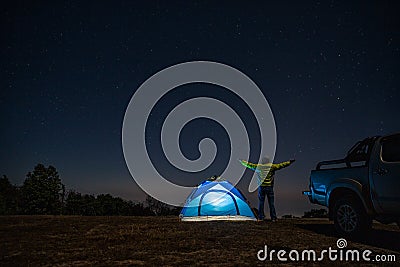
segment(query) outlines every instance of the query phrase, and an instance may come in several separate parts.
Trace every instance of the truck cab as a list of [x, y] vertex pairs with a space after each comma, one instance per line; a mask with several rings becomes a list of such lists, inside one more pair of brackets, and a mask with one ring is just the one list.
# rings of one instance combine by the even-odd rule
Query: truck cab
[[309, 197], [309, 201], [329, 208], [329, 218], [334, 221], [335, 228], [340, 233], [347, 236], [360, 234], [371, 227], [373, 219], [383, 223], [400, 223], [400, 133], [390, 135], [370, 137], [358, 142], [351, 148], [343, 159], [318, 162], [315, 170], [311, 170], [309, 190], [302, 193]]

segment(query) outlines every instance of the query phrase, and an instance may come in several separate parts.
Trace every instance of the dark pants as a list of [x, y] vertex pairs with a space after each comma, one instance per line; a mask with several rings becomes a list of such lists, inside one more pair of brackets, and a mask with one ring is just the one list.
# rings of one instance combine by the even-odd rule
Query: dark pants
[[272, 220], [277, 218], [275, 209], [274, 204], [274, 193], [273, 186], [260, 186], [258, 190], [259, 205], [258, 210], [258, 218], [262, 221], [265, 217], [264, 210], [265, 196], [267, 196], [269, 207], [270, 215]]

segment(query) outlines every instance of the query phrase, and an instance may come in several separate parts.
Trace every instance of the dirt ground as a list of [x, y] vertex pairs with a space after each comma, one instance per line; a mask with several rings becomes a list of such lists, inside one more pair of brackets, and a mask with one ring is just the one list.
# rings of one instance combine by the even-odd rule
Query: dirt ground
[[[173, 265], [190, 266], [214, 265], [223, 266], [261, 266], [275, 264], [282, 265], [277, 259], [262, 261], [257, 260], [257, 252], [267, 245], [269, 250], [287, 250], [286, 258], [291, 250], [312, 249], [319, 252], [330, 247], [337, 249], [336, 242], [338, 238], [334, 232], [332, 223], [325, 219], [282, 219], [275, 223], [265, 222], [180, 222], [177, 217], [91, 217], [69, 216], [2, 216], [0, 220], [0, 266], [30, 266], [113, 265], [125, 265], [129, 266], [148, 265], [169, 266]], [[360, 240], [347, 240], [347, 249], [372, 250], [372, 256], [379, 254], [395, 255], [397, 262], [385, 263], [385, 265], [400, 266], [400, 232], [396, 225], [374, 224], [374, 229]], [[322, 262], [310, 262], [306, 261], [294, 262], [289, 260], [285, 265], [320, 265]], [[334, 265], [345, 265], [350, 263], [338, 260]], [[324, 262], [332, 264], [327, 258]], [[377, 262], [369, 262], [370, 266]], [[368, 262], [362, 262], [363, 267]]]

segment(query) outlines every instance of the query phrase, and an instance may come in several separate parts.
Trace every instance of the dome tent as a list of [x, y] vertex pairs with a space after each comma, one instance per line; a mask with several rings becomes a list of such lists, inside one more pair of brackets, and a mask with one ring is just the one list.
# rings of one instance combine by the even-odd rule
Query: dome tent
[[201, 221], [224, 220], [234, 220], [238, 221], [247, 220], [256, 220], [255, 216], [245, 199], [238, 189], [235, 188], [232, 184], [227, 181], [205, 181], [195, 188], [189, 196], [179, 216], [182, 221]]

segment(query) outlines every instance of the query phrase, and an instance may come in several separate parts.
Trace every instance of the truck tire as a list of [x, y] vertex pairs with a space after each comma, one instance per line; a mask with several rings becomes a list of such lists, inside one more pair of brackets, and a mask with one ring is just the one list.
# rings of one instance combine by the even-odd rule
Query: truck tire
[[355, 236], [359, 236], [363, 233], [370, 229], [372, 225], [372, 220], [367, 214], [364, 208], [360, 202], [357, 198], [350, 195], [346, 195], [338, 199], [334, 204], [334, 211], [333, 215], [334, 221], [334, 225], [337, 232], [343, 236], [348, 236], [346, 237]]

